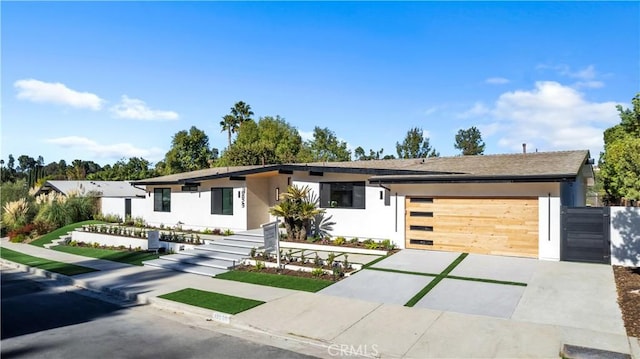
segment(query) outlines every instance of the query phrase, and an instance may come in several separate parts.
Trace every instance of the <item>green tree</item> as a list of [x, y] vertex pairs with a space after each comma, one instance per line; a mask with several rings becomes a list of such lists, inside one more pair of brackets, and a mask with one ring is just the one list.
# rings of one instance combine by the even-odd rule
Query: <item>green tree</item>
[[298, 154], [302, 146], [302, 140], [297, 130], [283, 119], [278, 116], [275, 117], [267, 116], [260, 119], [257, 123], [253, 121], [246, 121], [240, 126], [235, 142], [223, 154], [216, 166], [239, 165], [253, 165], [283, 163], [295, 162]]
[[599, 165], [602, 184], [607, 195], [610, 203], [618, 203], [622, 198], [640, 200], [640, 94], [636, 94], [632, 101], [633, 109], [624, 109], [621, 105], [616, 106], [621, 119], [620, 123], [604, 131], [604, 152], [600, 157]]
[[116, 162], [113, 166], [109, 165], [104, 166], [101, 171], [88, 175], [86, 179], [95, 180], [111, 180], [115, 181], [144, 179], [155, 176], [155, 171], [150, 168], [150, 162], [143, 158], [133, 157], [126, 160], [122, 159]]
[[351, 153], [347, 148], [346, 142], [338, 140], [334, 132], [326, 128], [315, 127], [312, 140], [306, 142], [301, 150], [299, 158], [299, 162], [310, 162], [323, 161], [327, 162], [348, 161], [351, 159]]
[[439, 157], [439, 153], [435, 149], [430, 146], [429, 139], [423, 136], [423, 131], [420, 127], [415, 127], [410, 129], [402, 143], [396, 142], [396, 149], [399, 158], [404, 159], [434, 157]]
[[483, 155], [485, 147], [485, 143], [483, 142], [480, 130], [474, 126], [466, 130], [460, 129], [455, 137], [455, 142], [454, 147], [462, 151], [462, 155]]
[[[384, 149], [380, 149], [379, 151], [375, 151], [371, 149], [369, 150], [369, 154], [367, 155], [361, 145], [354, 150], [354, 156], [356, 160], [364, 161], [365, 160], [379, 160], [381, 157], [384, 151]], [[390, 159], [386, 156], [382, 159]]]
[[213, 155], [209, 145], [209, 141], [208, 137], [205, 133], [194, 126], [188, 131], [183, 130], [176, 133], [172, 139], [172, 147], [166, 154], [164, 160], [164, 174], [170, 174], [191, 171], [208, 168]]
[[232, 144], [232, 134], [237, 132], [240, 127], [244, 122], [252, 120], [251, 116], [255, 115], [251, 110], [251, 106], [247, 104], [242, 101], [238, 101], [230, 110], [230, 114], [223, 116], [222, 120], [220, 123], [223, 132], [227, 130], [228, 136], [228, 143], [230, 148]]

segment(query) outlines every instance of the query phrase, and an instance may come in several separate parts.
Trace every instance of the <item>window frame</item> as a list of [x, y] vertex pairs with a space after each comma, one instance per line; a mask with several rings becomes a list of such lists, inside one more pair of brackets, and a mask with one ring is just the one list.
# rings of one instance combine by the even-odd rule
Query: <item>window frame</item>
[[[171, 187], [160, 187], [158, 188], [154, 188], [154, 212], [171, 212]], [[164, 197], [168, 192], [168, 199]]]
[[[319, 207], [322, 208], [359, 209], [366, 209], [366, 181], [336, 181], [334, 182], [320, 182], [320, 200]], [[345, 192], [351, 192], [350, 204], [348, 205], [341, 204], [339, 198], [341, 192], [344, 199]]]
[[[211, 215], [234, 215], [234, 187], [211, 187]], [[225, 207], [225, 191], [228, 197], [226, 201], [230, 201], [229, 207]], [[220, 202], [218, 206], [216, 205], [218, 201]]]

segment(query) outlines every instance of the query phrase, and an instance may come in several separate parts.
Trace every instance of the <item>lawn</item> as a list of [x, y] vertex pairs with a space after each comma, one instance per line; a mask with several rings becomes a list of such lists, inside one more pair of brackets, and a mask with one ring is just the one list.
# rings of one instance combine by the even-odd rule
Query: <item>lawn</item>
[[50, 244], [53, 240], [60, 238], [59, 237], [68, 233], [84, 225], [95, 224], [101, 224], [106, 222], [92, 220], [87, 221], [79, 222], [62, 227], [51, 232], [29, 243], [36, 246], [42, 247], [46, 244]]
[[161, 298], [213, 310], [230, 314], [236, 314], [255, 307], [264, 303], [265, 302], [255, 300], [232, 296], [218, 293], [199, 290], [191, 288], [187, 288], [182, 290], [159, 296]]
[[89, 268], [67, 263], [59, 262], [33, 256], [8, 249], [2, 248], [0, 251], [0, 257], [7, 260], [38, 268], [49, 271], [71, 276], [96, 271], [96, 269]]
[[268, 286], [311, 292], [316, 292], [334, 283], [333, 281], [321, 279], [309, 278], [275, 274], [241, 271], [236, 270], [220, 274], [215, 277], [217, 279], [223, 279]]
[[137, 251], [115, 250], [87, 247], [77, 247], [64, 245], [60, 245], [51, 248], [52, 250], [94, 258], [119, 262], [133, 265], [142, 266], [142, 262], [148, 260], [157, 259], [160, 255], [144, 251]]

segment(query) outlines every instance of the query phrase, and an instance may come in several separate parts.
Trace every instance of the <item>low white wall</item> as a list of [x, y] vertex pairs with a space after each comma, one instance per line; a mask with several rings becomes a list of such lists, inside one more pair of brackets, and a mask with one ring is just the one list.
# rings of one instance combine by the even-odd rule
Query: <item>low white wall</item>
[[610, 224], [611, 264], [614, 265], [636, 267], [640, 267], [640, 208], [636, 207], [610, 207]]
[[148, 250], [148, 241], [145, 239], [134, 238], [109, 235], [91, 232], [77, 231], [72, 231], [72, 241], [90, 243], [94, 243], [96, 242], [102, 245], [113, 246], [122, 246], [134, 248], [139, 247], [144, 250]]
[[[98, 243], [102, 245], [113, 246], [124, 246], [128, 249], [130, 245], [134, 249], [139, 247], [143, 250], [148, 250], [148, 242], [146, 239], [142, 239], [110, 235], [98, 233], [79, 231], [73, 231], [71, 240], [73, 241], [89, 243]], [[196, 246], [192, 244], [189, 244], [173, 242], [160, 241], [160, 247], [165, 248], [167, 252], [173, 251], [177, 253], [177, 252], [190, 249], [194, 249]]]

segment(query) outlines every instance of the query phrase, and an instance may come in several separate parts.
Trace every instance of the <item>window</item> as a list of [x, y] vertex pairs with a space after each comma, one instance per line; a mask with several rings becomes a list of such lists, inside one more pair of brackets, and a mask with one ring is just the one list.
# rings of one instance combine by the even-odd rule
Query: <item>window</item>
[[326, 182], [324, 183], [320, 183], [320, 207], [325, 208], [346, 208], [365, 209], [365, 182]]
[[181, 191], [184, 192], [196, 192], [198, 191], [198, 187], [197, 185], [193, 185], [189, 184], [190, 185], [185, 185], [181, 187]]
[[233, 188], [224, 187], [220, 188], [211, 188], [212, 193], [211, 214], [227, 215], [233, 215]]
[[171, 212], [171, 188], [154, 188], [154, 211], [159, 212]]

